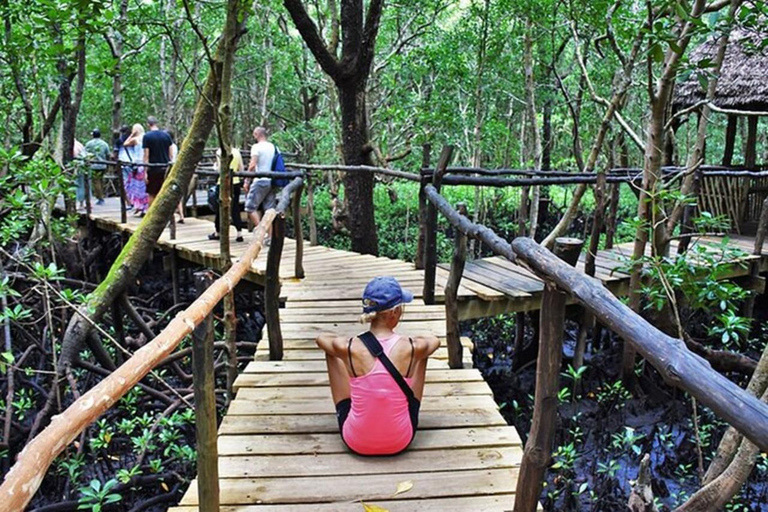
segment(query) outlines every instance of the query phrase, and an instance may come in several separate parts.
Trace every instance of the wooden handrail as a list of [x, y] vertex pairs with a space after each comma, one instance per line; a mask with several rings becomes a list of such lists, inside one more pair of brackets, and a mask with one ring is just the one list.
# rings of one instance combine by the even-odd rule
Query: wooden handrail
[[[664, 334], [620, 301], [598, 281], [576, 270], [530, 238], [520, 237], [509, 243], [499, 237], [490, 229], [472, 222], [452, 208], [433, 186], [427, 184], [425, 191], [426, 198], [441, 212], [456, 229], [485, 243], [497, 254], [524, 265], [545, 281], [548, 290], [560, 290], [570, 295], [591, 312], [597, 320], [615, 332], [636, 349], [659, 371], [667, 383], [684, 390], [711, 409], [762, 450], [768, 450], [768, 406], [714, 370], [706, 360], [688, 350], [683, 341]], [[531, 499], [525, 499], [520, 492], [515, 505], [515, 511], [535, 510], [539, 492], [534, 492]], [[541, 446], [533, 446], [530, 458], [550, 457]], [[523, 467], [521, 473], [526, 469], [534, 480], [542, 473]], [[534, 440], [545, 432], [530, 432]], [[552, 294], [545, 294], [545, 299], [557, 302]], [[526, 485], [539, 488], [530, 478]], [[538, 385], [536, 400], [545, 399], [538, 396]]]
[[763, 403], [711, 368], [707, 361], [687, 349], [683, 341], [664, 334], [620, 301], [598, 281], [584, 275], [564, 263], [548, 250], [529, 238], [517, 238], [511, 244], [502, 239], [487, 227], [473, 223], [456, 212], [429, 184], [425, 189], [428, 199], [432, 201], [454, 227], [486, 244], [493, 252], [517, 263], [524, 262], [527, 267], [544, 280], [553, 282], [594, 313], [597, 319], [633, 345], [662, 375], [669, 384], [685, 390], [711, 409], [763, 450], [768, 450], [768, 404]]
[[[276, 209], [277, 215], [272, 226], [272, 235], [267, 260], [265, 287], [265, 317], [268, 334], [270, 360], [283, 360], [283, 340], [279, 318], [280, 274], [280, 266], [285, 234], [285, 213], [293, 201], [294, 207], [294, 215], [296, 215], [296, 204], [293, 199], [294, 193], [298, 197], [303, 187], [303, 179], [299, 177], [290, 182], [282, 191]], [[297, 246], [295, 268], [303, 268], [302, 261], [303, 250], [299, 249], [301, 241], [297, 240]], [[300, 229], [297, 236], [301, 236]], [[301, 220], [295, 218], [294, 222]]]
[[240, 257], [223, 276], [218, 279], [186, 309], [175, 317], [165, 329], [112, 373], [84, 394], [59, 415], [54, 416], [49, 425], [27, 444], [0, 486], [0, 500], [5, 510], [18, 511], [23, 510], [38, 489], [51, 463], [79, 434], [119, 400], [157, 365], [173, 352], [182, 340], [194, 330], [211, 312], [227, 293], [231, 292], [249, 270], [261, 251], [265, 234], [278, 215], [284, 214], [291, 201], [291, 194], [302, 186], [302, 178], [296, 178], [283, 189], [277, 209], [267, 210], [253, 234], [253, 240]]
[[764, 451], [768, 450], [768, 406], [714, 370], [706, 360], [688, 350], [682, 340], [664, 334], [624, 304], [596, 280], [587, 277], [562, 262], [550, 252], [529, 238], [517, 238], [511, 245], [519, 260], [540, 277], [552, 281], [586, 307], [604, 324], [634, 346], [661, 374], [668, 384], [684, 389], [723, 418]]

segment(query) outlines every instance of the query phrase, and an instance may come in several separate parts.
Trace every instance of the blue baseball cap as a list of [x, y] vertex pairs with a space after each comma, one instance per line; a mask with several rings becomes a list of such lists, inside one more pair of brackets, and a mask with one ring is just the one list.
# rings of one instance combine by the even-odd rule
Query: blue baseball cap
[[363, 313], [369, 313], [387, 310], [403, 303], [410, 303], [413, 299], [413, 295], [410, 291], [402, 289], [395, 277], [385, 276], [373, 278], [367, 285], [363, 293]]

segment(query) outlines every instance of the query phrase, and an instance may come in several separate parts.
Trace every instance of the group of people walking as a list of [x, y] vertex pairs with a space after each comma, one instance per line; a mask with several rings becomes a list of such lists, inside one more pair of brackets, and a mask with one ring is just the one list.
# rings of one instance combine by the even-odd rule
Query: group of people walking
[[[158, 121], [154, 116], [148, 116], [147, 121], [149, 131], [145, 132], [144, 127], [138, 123], [131, 128], [126, 125], [121, 127], [119, 136], [115, 139], [114, 152], [117, 158], [122, 164], [122, 174], [128, 207], [132, 209], [135, 216], [143, 216], [148, 208], [152, 203], [162, 187], [168, 167], [175, 160], [178, 149], [171, 132], [160, 129]], [[180, 216], [179, 222], [183, 222], [183, 208], [179, 208], [178, 212]]]
[[[90, 172], [81, 171], [77, 177], [77, 197], [78, 207], [85, 208], [86, 197], [85, 180], [89, 178], [98, 205], [104, 204], [103, 175], [111, 156], [121, 162], [122, 175], [128, 209], [132, 210], [134, 216], [142, 217], [161, 189], [169, 166], [175, 160], [178, 149], [171, 132], [160, 128], [158, 120], [150, 115], [147, 119], [148, 132], [139, 122], [131, 126], [123, 125], [116, 136], [111, 154], [109, 145], [103, 140], [99, 129], [93, 130], [91, 139], [84, 146], [76, 140], [73, 153], [76, 158], [85, 160]], [[236, 241], [243, 241], [244, 222], [241, 216], [240, 195], [246, 193], [245, 210], [253, 225], [258, 225], [265, 210], [275, 207], [276, 199], [272, 179], [266, 177], [242, 179], [234, 174], [244, 172], [244, 159], [239, 149], [233, 147], [230, 168], [232, 172], [231, 205], [232, 224], [236, 230]], [[252, 132], [255, 142], [251, 147], [247, 172], [267, 173], [274, 170], [276, 159], [280, 153], [276, 146], [269, 141], [266, 128], [259, 126]], [[207, 237], [212, 240], [220, 239], [220, 224], [218, 204], [212, 206], [215, 212], [215, 231]], [[183, 199], [178, 208], [179, 222], [184, 223]], [[216, 152], [216, 169], [221, 166], [221, 150]], [[269, 245], [269, 234], [264, 243]]]

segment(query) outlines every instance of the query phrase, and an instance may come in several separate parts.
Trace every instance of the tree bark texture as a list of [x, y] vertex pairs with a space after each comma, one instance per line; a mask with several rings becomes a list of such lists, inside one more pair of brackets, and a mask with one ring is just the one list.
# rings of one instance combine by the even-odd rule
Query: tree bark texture
[[[301, 0], [284, 0], [283, 2], [299, 32], [320, 66], [335, 84], [341, 112], [342, 155], [346, 165], [371, 165], [366, 99], [366, 92], [383, 6], [383, 0], [370, 0], [366, 13], [363, 0], [342, 0], [339, 21], [342, 36], [340, 60], [336, 55], [335, 44], [330, 45], [325, 42]], [[367, 254], [378, 254], [378, 246], [373, 205], [373, 176], [368, 173], [348, 173], [345, 177], [345, 203], [348, 213], [348, 228], [350, 232], [352, 251]], [[332, 13], [333, 23], [337, 23], [335, 13]]]
[[533, 416], [530, 433], [525, 448], [516, 488], [514, 512], [533, 512], [537, 509], [546, 470], [550, 462], [557, 422], [557, 413], [559, 382], [567, 295], [558, 289], [555, 284], [545, 281], [545, 286], [541, 301], [541, 311], [547, 311], [547, 315], [541, 315], [540, 328], [540, 342], [537, 366]]

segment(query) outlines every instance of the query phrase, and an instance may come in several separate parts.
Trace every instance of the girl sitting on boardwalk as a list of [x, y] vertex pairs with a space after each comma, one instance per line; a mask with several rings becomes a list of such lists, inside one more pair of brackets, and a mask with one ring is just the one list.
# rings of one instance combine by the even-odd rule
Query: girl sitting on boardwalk
[[325, 351], [330, 384], [342, 438], [346, 445], [354, 452], [361, 455], [393, 455], [406, 449], [415, 435], [428, 358], [439, 347], [439, 339], [430, 335], [410, 338], [394, 333], [403, 313], [404, 304], [412, 301], [414, 295], [402, 289], [394, 277], [377, 277], [368, 283], [363, 294], [363, 315], [360, 322], [372, 324], [369, 331], [351, 339], [330, 334], [319, 335], [316, 342]]

